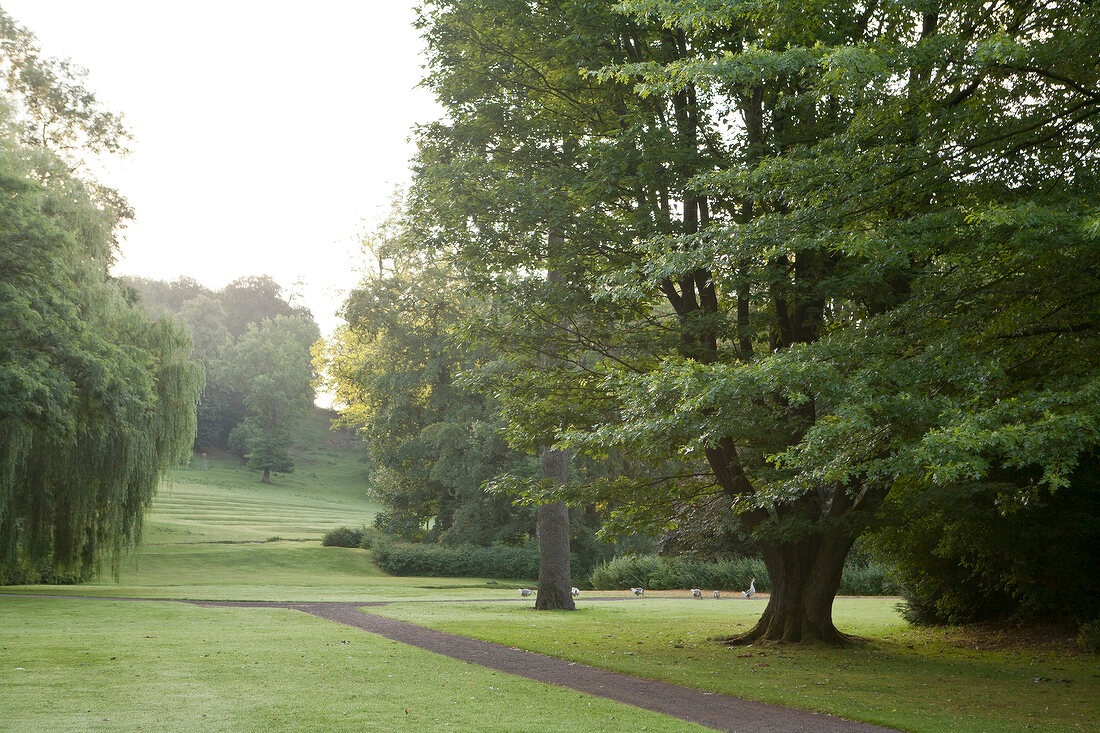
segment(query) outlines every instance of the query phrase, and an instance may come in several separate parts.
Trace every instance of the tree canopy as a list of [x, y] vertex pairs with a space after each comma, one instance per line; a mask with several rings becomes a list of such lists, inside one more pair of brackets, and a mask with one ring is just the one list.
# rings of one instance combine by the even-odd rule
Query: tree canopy
[[[128, 276], [122, 280], [136, 291], [143, 307], [152, 314], [170, 314], [184, 323], [193, 341], [193, 359], [204, 366], [207, 382], [198, 406], [196, 449], [229, 448], [242, 457], [252, 454], [255, 441], [263, 436], [266, 469], [255, 462], [257, 470], [290, 470], [292, 463], [286, 450], [292, 429], [303, 410], [298, 405], [311, 403], [315, 396], [308, 376], [311, 346], [320, 333], [308, 309], [291, 305], [280, 286], [268, 275], [239, 277], [220, 290], [213, 290], [186, 276], [170, 282]], [[271, 394], [260, 398], [261, 389], [254, 374], [261, 364], [279, 374]], [[277, 409], [271, 402], [261, 411], [282, 416], [276, 420], [267, 420], [262, 431], [258, 422], [259, 400], [274, 399], [280, 393], [288, 402]], [[258, 339], [269, 343], [256, 354]], [[274, 354], [272, 349], [286, 348], [286, 353]], [[261, 336], [251, 333], [254, 329], [265, 333]]]
[[[420, 15], [432, 56], [427, 80], [447, 109], [448, 119], [422, 129], [412, 211], [421, 241], [454, 262], [496, 305], [480, 325], [503, 353], [493, 375], [516, 444], [569, 446], [597, 455], [616, 449], [682, 470], [657, 480], [568, 487], [544, 495], [628, 499], [638, 520], [670, 516], [675, 504], [722, 495], [759, 542], [775, 588], [759, 626], [739, 639], [844, 640], [831, 622], [831, 604], [849, 548], [887, 497], [914, 505], [995, 483], [1003, 513], [1063, 489], [1078, 465], [1099, 443], [1096, 268], [1100, 242], [1096, 152], [1100, 107], [1098, 15], [1089, 3], [790, 3], [778, 6], [638, 0], [618, 4], [435, 0]], [[532, 369], [545, 352], [556, 360]]]
[[294, 465], [288, 449], [294, 437], [294, 430], [313, 402], [312, 373], [310, 349], [320, 336], [316, 324], [299, 316], [278, 316], [249, 328], [232, 348], [229, 364], [229, 383], [242, 394], [246, 417], [229, 435], [230, 448], [248, 460], [249, 467], [262, 471], [262, 482], [269, 483], [271, 473], [291, 473]]
[[404, 229], [396, 226], [374, 238], [374, 255], [379, 259], [379, 271], [366, 277], [347, 299], [342, 313], [347, 322], [315, 356], [318, 369], [340, 408], [340, 423], [357, 429], [366, 442], [374, 467], [371, 478], [371, 490], [388, 508], [376, 518], [377, 527], [404, 540], [480, 544], [525, 542], [534, 534], [531, 510], [514, 506], [511, 498], [486, 494], [481, 485], [505, 470], [533, 476], [538, 466], [504, 442], [496, 400], [463, 384], [462, 377], [490, 357], [485, 347], [463, 340], [461, 331], [468, 318], [486, 307], [484, 300], [466, 294], [461, 280], [447, 263], [422, 257]]
[[121, 150], [125, 139], [116, 117], [101, 108], [68, 63], [40, 58], [33, 37], [0, 10], [0, 67], [4, 84], [0, 98], [0, 310], [0, 538], [0, 576], [11, 581], [84, 576], [107, 558], [116, 564], [123, 550], [139, 540], [143, 513], [165, 471], [189, 452], [195, 429], [195, 404], [202, 386], [202, 370], [189, 362], [190, 343], [184, 330], [171, 320], [151, 321], [108, 274], [117, 246], [115, 234], [130, 212], [121, 197], [75, 171], [74, 153]]

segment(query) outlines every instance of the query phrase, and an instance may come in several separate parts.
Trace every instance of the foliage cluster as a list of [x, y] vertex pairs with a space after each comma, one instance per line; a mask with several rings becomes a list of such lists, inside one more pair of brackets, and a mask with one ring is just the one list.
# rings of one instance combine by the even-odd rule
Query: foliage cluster
[[249, 462], [250, 467], [263, 471], [266, 482], [271, 472], [290, 473], [294, 462], [288, 450], [294, 431], [314, 399], [310, 350], [320, 333], [309, 311], [284, 299], [281, 288], [269, 275], [241, 277], [216, 292], [187, 277], [171, 282], [142, 278], [124, 278], [124, 282], [139, 295], [142, 305], [152, 314], [169, 315], [180, 320], [191, 334], [193, 345], [192, 359], [205, 368], [207, 383], [198, 407], [196, 449], [226, 448]]
[[336, 547], [370, 549], [381, 540], [382, 536], [376, 529], [363, 526], [359, 527], [341, 526], [330, 530], [322, 536], [322, 546], [332, 546]]
[[485, 347], [458, 339], [458, 327], [486, 304], [465, 294], [453, 268], [418, 255], [404, 228], [390, 223], [366, 243], [378, 260], [378, 271], [366, 277], [348, 297], [342, 312], [348, 324], [337, 331], [331, 342], [315, 350], [315, 362], [323, 384], [333, 392], [340, 407], [339, 424], [355, 428], [366, 444], [374, 468], [370, 481], [372, 494], [387, 507], [375, 519], [375, 528], [402, 541], [489, 545], [496, 543], [523, 544], [534, 532], [534, 510], [513, 503], [512, 498], [483, 491], [483, 483], [504, 471], [530, 476], [537, 470], [537, 462], [506, 445], [495, 399], [467, 388], [461, 377], [487, 359]]
[[84, 577], [108, 557], [116, 568], [121, 553], [139, 540], [143, 513], [166, 470], [189, 452], [195, 429], [195, 403], [202, 387], [202, 370], [189, 362], [190, 341], [182, 328], [170, 319], [150, 320], [108, 273], [117, 251], [117, 233], [131, 213], [125, 200], [81, 170], [79, 154], [122, 150], [124, 136], [114, 117], [83, 86], [82, 74], [65, 62], [40, 58], [34, 37], [0, 10], [0, 325], [0, 551], [0, 579], [76, 579]]
[[593, 587], [600, 590], [617, 590], [639, 587], [655, 590], [669, 590], [691, 588], [730, 590], [747, 589], [752, 578], [756, 578], [756, 589], [765, 593], [769, 587], [766, 566], [760, 558], [742, 558], [719, 561], [705, 561], [682, 557], [669, 557], [653, 555], [622, 555], [600, 565], [592, 572], [591, 581]]
[[[596, 566], [591, 575], [592, 588], [603, 590], [618, 590], [636, 587], [658, 590], [670, 590], [690, 588], [735, 591], [747, 589], [754, 577], [756, 589], [760, 592], [769, 592], [771, 586], [766, 566], [762, 559], [747, 557], [715, 561], [707, 561], [689, 558], [651, 555], [623, 555]], [[850, 560], [845, 566], [838, 592], [843, 595], [897, 595], [899, 587], [888, 568], [876, 563], [861, 564]]]
[[871, 536], [877, 554], [894, 562], [904, 591], [906, 619], [921, 623], [961, 623], [1013, 616], [1084, 624], [1100, 616], [1100, 463], [1093, 454], [1072, 475], [1067, 486], [1054, 493], [1040, 492], [1024, 501], [1015, 501], [1004, 489], [1025, 479], [980, 485], [963, 494], [945, 492], [917, 497], [893, 496], [884, 508], [893, 518], [888, 527]]
[[467, 545], [438, 545], [419, 543], [376, 543], [373, 549], [374, 558], [379, 567], [388, 574], [400, 576], [455, 577], [490, 578], [530, 581], [537, 579], [539, 571], [539, 553], [537, 545], [533, 543], [515, 547], [500, 545], [485, 546]]
[[522, 3], [505, 0], [428, 0], [419, 15], [430, 53], [426, 82], [446, 108], [446, 119], [422, 129], [410, 217], [424, 258], [451, 261], [466, 283], [493, 305], [471, 319], [470, 331], [495, 351], [478, 372], [482, 388], [500, 402], [513, 446], [551, 446], [603, 457], [617, 451], [654, 468], [640, 480], [528, 488], [540, 500], [611, 503], [625, 520], [670, 521], [687, 504], [719, 498], [760, 548], [775, 590], [759, 626], [743, 638], [844, 641], [831, 620], [831, 592], [839, 588], [846, 555], [887, 497], [977, 497], [990, 482], [1000, 482], [998, 511], [1056, 496], [1100, 438], [1100, 190], [1096, 176], [1100, 135], [1100, 16], [1094, 3], [1078, 0], [1054, 4], [793, 2], [776, 5], [655, 1]]
[[1100, 618], [1082, 624], [1079, 632], [1078, 641], [1079, 645], [1086, 651], [1095, 654], [1100, 654]]

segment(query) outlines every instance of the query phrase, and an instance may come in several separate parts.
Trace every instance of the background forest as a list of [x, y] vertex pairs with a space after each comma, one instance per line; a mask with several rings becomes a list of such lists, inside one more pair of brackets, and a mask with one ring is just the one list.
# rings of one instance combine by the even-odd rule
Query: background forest
[[199, 453], [216, 448], [225, 449], [247, 461], [249, 466], [263, 472], [263, 480], [268, 483], [272, 472], [287, 473], [293, 470], [293, 460], [288, 450], [298, 425], [314, 402], [310, 350], [321, 334], [308, 309], [292, 306], [282, 295], [282, 288], [268, 276], [252, 276], [239, 278], [216, 292], [184, 277], [172, 283], [140, 278], [123, 278], [122, 282], [133, 291], [145, 310], [154, 317], [169, 315], [183, 323], [192, 339], [192, 359], [202, 365], [206, 375], [206, 386], [197, 408], [195, 448]]

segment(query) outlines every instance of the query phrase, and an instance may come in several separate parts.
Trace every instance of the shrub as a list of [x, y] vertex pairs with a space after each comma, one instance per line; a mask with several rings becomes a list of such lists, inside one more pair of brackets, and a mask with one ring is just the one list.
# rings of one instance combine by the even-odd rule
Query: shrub
[[597, 567], [592, 573], [591, 580], [593, 588], [603, 590], [642, 587], [655, 590], [689, 588], [693, 587], [730, 590], [747, 588], [752, 578], [756, 578], [756, 590], [765, 591], [770, 587], [766, 568], [762, 560], [754, 558], [742, 558], [720, 561], [702, 561], [690, 558], [648, 555], [638, 556], [619, 556]]
[[0, 585], [31, 585], [36, 584], [59, 585], [69, 585], [82, 583], [91, 579], [95, 574], [93, 569], [68, 571], [63, 571], [53, 567], [47, 561], [33, 564], [0, 565]]
[[1092, 653], [1100, 653], [1100, 617], [1090, 622], [1083, 624], [1079, 632], [1078, 641], [1082, 648], [1086, 651]]
[[362, 547], [366, 531], [365, 528], [356, 528], [345, 526], [330, 530], [322, 537], [322, 546], [331, 546], [353, 548]]
[[890, 568], [884, 565], [876, 563], [867, 563], [847, 562], [845, 566], [837, 595], [882, 596], [889, 596], [898, 595], [901, 589]]
[[[759, 558], [740, 558], [718, 561], [704, 561], [683, 557], [668, 557], [651, 555], [635, 556], [619, 556], [597, 567], [592, 573], [591, 582], [594, 589], [607, 590], [640, 587], [655, 590], [697, 588], [735, 590], [746, 589], [755, 577], [757, 591], [766, 592], [771, 588], [766, 566]], [[898, 586], [884, 566], [872, 563], [864, 565], [849, 561], [845, 568], [838, 593], [842, 595], [896, 595], [899, 591]]]
[[358, 546], [364, 549], [369, 549], [383, 542], [385, 535], [374, 527], [363, 527], [361, 534], [361, 539]]
[[903, 589], [905, 619], [917, 624], [964, 623], [1010, 617], [1020, 620], [1067, 621], [1080, 625], [1097, 618], [1100, 608], [1100, 516], [1100, 457], [1091, 455], [1083, 460], [1067, 486], [1052, 492], [1038, 487], [1039, 469], [1000, 470], [993, 475], [999, 481], [969, 486], [967, 491], [939, 492], [924, 498], [904, 494], [891, 498], [881, 512], [890, 521], [871, 536], [878, 555], [893, 562]]
[[539, 563], [538, 545], [532, 544], [518, 547], [498, 546], [448, 545], [401, 543], [376, 543], [373, 549], [375, 562], [386, 573], [398, 576], [465, 577], [531, 580], [538, 579]]

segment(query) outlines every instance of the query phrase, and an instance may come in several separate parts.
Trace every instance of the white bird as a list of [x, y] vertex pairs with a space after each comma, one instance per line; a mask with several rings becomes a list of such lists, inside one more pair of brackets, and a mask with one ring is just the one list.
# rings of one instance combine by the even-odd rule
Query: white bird
[[696, 588], [692, 588], [691, 591], [692, 595], [697, 598], [701, 597], [702, 593], [701, 589]]
[[755, 585], [755, 578], [752, 578], [749, 589], [742, 592], [743, 596], [747, 598], [751, 598], [756, 592]]
[[572, 587], [571, 589], [571, 593], [573, 597], [575, 597], [579, 596], [580, 590], [576, 587]]
[[715, 599], [719, 599], [721, 595], [721, 594], [719, 590], [715, 590], [714, 592], [713, 590], [713, 596]]
[[636, 587], [632, 588], [631, 589], [636, 596], [643, 596], [645, 591], [644, 588]]
[[521, 597], [526, 598], [530, 596], [535, 592], [530, 589], [522, 588], [520, 592]]

